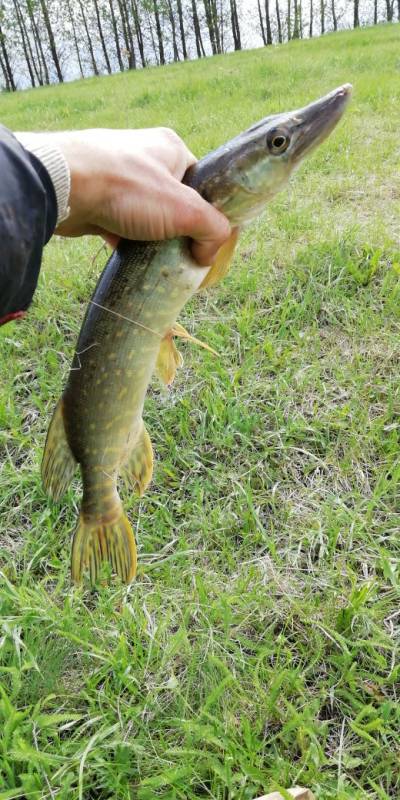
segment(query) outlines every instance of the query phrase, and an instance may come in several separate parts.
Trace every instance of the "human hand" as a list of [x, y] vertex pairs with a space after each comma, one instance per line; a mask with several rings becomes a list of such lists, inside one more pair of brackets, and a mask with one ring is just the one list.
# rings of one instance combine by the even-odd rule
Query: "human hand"
[[186, 170], [196, 159], [176, 133], [166, 128], [129, 130], [96, 129], [48, 134], [67, 160], [71, 173], [70, 216], [57, 227], [56, 233], [65, 236], [77, 236], [85, 234], [98, 234], [115, 247], [120, 237], [141, 240], [169, 239], [178, 236], [187, 236], [194, 240], [191, 247], [193, 256], [200, 265], [209, 265], [218, 249], [230, 234], [230, 225], [226, 218], [196, 192], [180, 182]]

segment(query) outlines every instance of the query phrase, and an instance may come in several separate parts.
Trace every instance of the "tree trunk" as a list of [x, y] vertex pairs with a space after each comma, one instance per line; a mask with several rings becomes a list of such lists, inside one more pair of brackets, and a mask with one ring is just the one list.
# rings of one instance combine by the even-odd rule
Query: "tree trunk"
[[192, 10], [193, 22], [195, 34], [196, 47], [198, 58], [205, 57], [205, 51], [204, 46], [202, 41], [201, 32], [198, 15], [197, 13], [196, 0], [192, 0]]
[[[378, 4], [377, 0], [374, 0], [374, 25], [377, 25], [378, 19]], [[398, 1], [399, 3], [399, 0]]]
[[125, 0], [118, 0], [118, 2], [121, 18], [126, 49], [128, 56], [128, 69], [136, 69], [136, 56], [134, 48], [132, 33], [127, 6]]
[[71, 9], [70, 0], [66, 0], [67, 4], [68, 11], [72, 29], [73, 35], [74, 44], [78, 62], [80, 73], [82, 78], [85, 78], [80, 54], [78, 42], [75, 25], [74, 16]]
[[263, 20], [261, 8], [260, 4], [260, 0], [257, 0], [258, 4], [258, 9], [260, 26], [262, 38], [264, 46], [266, 45], [266, 38]]
[[331, 11], [332, 15], [333, 27], [334, 31], [337, 31], [338, 27], [337, 17], [335, 7], [335, 0], [331, 0]]
[[141, 21], [137, 4], [137, 0], [131, 0], [132, 12], [135, 25], [135, 30], [139, 51], [142, 65], [143, 69], [146, 65], [146, 62], [144, 48], [144, 43], [142, 29]]
[[288, 41], [292, 40], [291, 39], [291, 0], [288, 0], [287, 11], [287, 33]]
[[390, 22], [393, 20], [394, 12], [394, 0], [386, 0], [387, 21]]
[[278, 40], [281, 44], [283, 40], [282, 31], [281, 19], [280, 15], [279, 0], [276, 0], [276, 16], [277, 20], [278, 36]]
[[359, 19], [359, 0], [354, 0], [354, 8], [353, 27], [355, 28], [359, 27], [360, 24]]
[[398, 8], [398, 20], [400, 23], [400, 0], [397, 0]]
[[13, 2], [16, 18], [17, 23], [19, 28], [24, 55], [28, 70], [32, 87], [36, 86], [34, 66], [32, 62], [32, 55], [30, 49], [29, 37], [27, 36], [23, 18], [18, 5], [17, 0], [13, 0]]
[[206, 22], [209, 34], [210, 42], [213, 55], [217, 53], [214, 28], [213, 25], [211, 8], [210, 4], [210, 0], [204, 0], [204, 5]]
[[231, 21], [233, 38], [234, 40], [234, 50], [241, 50], [241, 39], [239, 23], [238, 17], [237, 10], [236, 0], [230, 0]]
[[110, 11], [113, 31], [116, 48], [117, 56], [119, 67], [121, 72], [124, 71], [124, 67], [119, 40], [119, 36], [118, 31], [115, 14], [113, 3], [113, 0], [108, 0], [109, 4]]
[[59, 82], [63, 84], [63, 77], [57, 51], [53, 32], [50, 20], [46, 3], [46, 0], [40, 0], [40, 3], [42, 11], [46, 29], [48, 35], [51, 53], [52, 57], [56, 70]]
[[153, 0], [153, 4], [156, 26], [156, 30], [158, 42], [158, 48], [159, 52], [160, 64], [165, 65], [165, 59], [164, 46], [161, 26], [160, 22], [160, 18], [158, 10], [158, 0]]
[[182, 49], [184, 60], [188, 60], [188, 54], [186, 44], [183, 15], [182, 4], [181, 0], [177, 0], [177, 5], [179, 21], [180, 34]]
[[313, 36], [313, 0], [310, 0], [310, 9], [309, 28], [309, 38], [312, 38]]
[[298, 39], [300, 38], [299, 17], [299, 9], [298, 0], [294, 0], [294, 24], [292, 38], [294, 39]]
[[325, 32], [325, 0], [320, 0], [320, 18], [321, 34], [322, 36]]
[[0, 66], [3, 73], [4, 80], [5, 84], [5, 89], [7, 92], [11, 91], [11, 87], [7, 70], [4, 63], [1, 48], [0, 50]]
[[78, 0], [82, 18], [86, 34], [92, 65], [94, 74], [97, 76], [99, 75], [99, 72], [93, 49], [90, 33], [88, 27], [83, 5], [82, 0]]
[[5, 79], [7, 75], [6, 86], [9, 86], [12, 91], [16, 91], [16, 85], [14, 79], [13, 73], [10, 62], [6, 45], [5, 37], [0, 24], [0, 50], [2, 57], [2, 61], [4, 64], [3, 68]]
[[27, 0], [27, 8], [31, 23], [38, 60], [41, 71], [43, 68], [44, 77], [44, 81], [46, 84], [50, 84], [49, 71], [48, 73], [47, 62], [43, 49], [41, 35], [38, 28], [35, 18], [34, 9], [31, 0]]
[[98, 0], [93, 0], [95, 9], [98, 30], [105, 60], [107, 70], [110, 75], [112, 71], [109, 58], [105, 42], [104, 36], [98, 4]]
[[178, 62], [180, 60], [179, 53], [177, 45], [176, 28], [174, 13], [172, 6], [171, 0], [167, 0], [169, 21], [170, 21], [172, 35], [173, 49], [173, 54], [174, 62]]
[[154, 35], [151, 15], [150, 14], [148, 10], [147, 12], [147, 16], [150, 33], [151, 40], [156, 64], [159, 65], [159, 53], [157, 49], [155, 40]]
[[266, 44], [268, 45], [272, 45], [272, 39], [271, 24], [270, 17], [269, 0], [265, 0], [265, 7], [266, 29]]
[[[218, 17], [217, 0], [210, 0], [212, 9], [213, 25], [214, 25], [216, 44], [218, 53], [223, 53], [223, 21], [222, 8], [221, 10], [220, 21]], [[221, 32], [220, 28], [219, 21], [221, 22]]]

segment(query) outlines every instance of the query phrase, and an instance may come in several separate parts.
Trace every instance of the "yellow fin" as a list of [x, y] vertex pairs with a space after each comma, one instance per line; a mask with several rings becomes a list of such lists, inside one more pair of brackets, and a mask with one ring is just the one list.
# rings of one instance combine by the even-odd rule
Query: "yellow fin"
[[235, 228], [232, 232], [228, 240], [222, 245], [218, 251], [215, 259], [209, 271], [200, 286], [200, 289], [206, 288], [212, 286], [224, 278], [229, 270], [238, 238], [239, 233], [239, 229]]
[[130, 583], [136, 574], [137, 560], [137, 553], [135, 539], [130, 523], [121, 508], [119, 516], [112, 522], [105, 522], [101, 519], [87, 518], [81, 513], [74, 536], [72, 546], [71, 569], [72, 581], [79, 583], [85, 570], [89, 570], [90, 580], [93, 585], [99, 578], [101, 563], [108, 560], [114, 571], [124, 583]]
[[173, 333], [171, 329], [166, 335], [161, 342], [156, 364], [156, 371], [162, 382], [166, 384], [167, 386], [172, 384], [177, 370], [179, 368], [183, 365], [183, 358], [181, 354], [177, 349], [172, 337], [173, 337]]
[[183, 326], [176, 322], [162, 340], [156, 364], [156, 371], [161, 380], [167, 385], [173, 384], [177, 369], [183, 365], [183, 358], [173, 341], [173, 335], [197, 345], [217, 356], [219, 354], [208, 345], [197, 338], [192, 336]]
[[177, 322], [176, 321], [171, 330], [173, 335], [186, 340], [194, 344], [199, 346], [204, 349], [216, 356], [219, 356], [218, 352], [213, 349], [207, 344], [195, 337], [188, 333], [184, 327]]
[[76, 467], [76, 461], [71, 450], [66, 437], [63, 415], [63, 403], [62, 398], [57, 405], [48, 430], [41, 470], [43, 486], [46, 491], [55, 501], [59, 501], [67, 489], [73, 477]]
[[133, 485], [139, 496], [143, 495], [152, 478], [153, 470], [153, 450], [150, 437], [142, 421], [142, 427], [138, 438], [134, 446], [124, 467], [124, 471], [130, 481]]

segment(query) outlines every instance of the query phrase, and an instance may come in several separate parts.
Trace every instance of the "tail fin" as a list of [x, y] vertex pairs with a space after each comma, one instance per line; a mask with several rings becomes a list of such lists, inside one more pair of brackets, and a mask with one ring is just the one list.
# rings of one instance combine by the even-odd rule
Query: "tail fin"
[[108, 560], [111, 564], [113, 569], [123, 582], [130, 583], [136, 574], [137, 560], [137, 555], [135, 539], [130, 523], [121, 508], [120, 516], [111, 523], [105, 523], [100, 519], [87, 518], [81, 513], [76, 531], [73, 539], [71, 565], [72, 581], [80, 582], [85, 569], [89, 569], [90, 579], [92, 584], [96, 582], [99, 576], [101, 562]]
[[57, 405], [49, 427], [45, 447], [41, 470], [43, 486], [49, 495], [56, 501], [60, 500], [68, 487], [73, 477], [76, 467], [76, 461], [68, 443], [65, 431], [63, 415], [63, 402], [61, 398]]

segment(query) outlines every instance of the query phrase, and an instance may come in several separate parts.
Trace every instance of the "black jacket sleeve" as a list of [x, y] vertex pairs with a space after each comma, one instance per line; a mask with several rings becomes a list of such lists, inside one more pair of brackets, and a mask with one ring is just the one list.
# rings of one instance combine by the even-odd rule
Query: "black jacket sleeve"
[[30, 304], [37, 284], [43, 249], [54, 231], [57, 219], [57, 200], [52, 182], [46, 169], [34, 155], [25, 150], [11, 132], [0, 125], [0, 324], [23, 315]]

